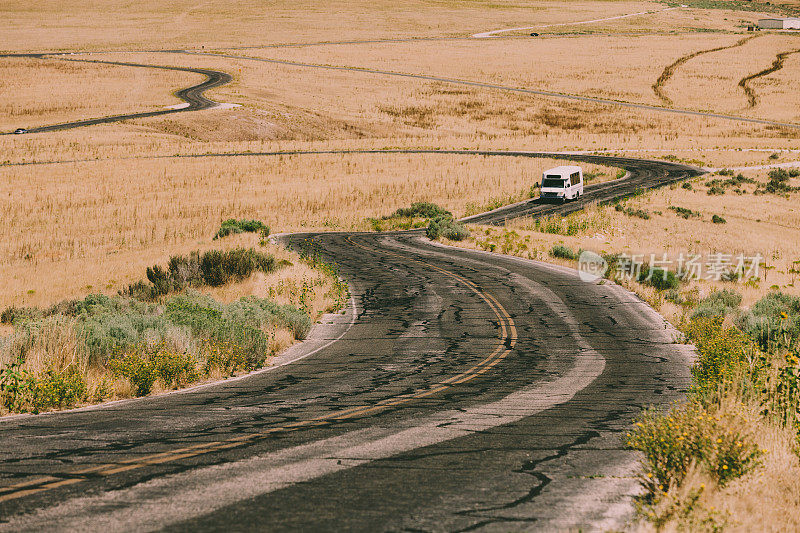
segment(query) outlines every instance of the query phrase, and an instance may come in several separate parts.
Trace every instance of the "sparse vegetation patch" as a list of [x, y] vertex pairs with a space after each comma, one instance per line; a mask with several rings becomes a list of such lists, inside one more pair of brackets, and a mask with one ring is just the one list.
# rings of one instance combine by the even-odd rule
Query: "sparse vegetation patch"
[[390, 215], [379, 218], [370, 218], [368, 221], [374, 231], [404, 230], [421, 228], [428, 226], [430, 221], [439, 217], [453, 217], [451, 212], [433, 203], [427, 202], [413, 202], [409, 208], [400, 208]]
[[563, 259], [572, 260], [577, 260], [581, 252], [576, 252], [570, 248], [563, 245], [554, 245], [549, 252], [552, 257]]
[[788, 170], [781, 168], [769, 170], [767, 183], [759, 186], [756, 190], [756, 194], [785, 194], [797, 191], [798, 187], [791, 186], [788, 182], [790, 178], [800, 176], [800, 170], [796, 169]]
[[219, 229], [213, 238], [216, 239], [222, 238], [232, 234], [236, 234], [248, 232], [260, 232], [263, 238], [269, 237], [270, 229], [263, 222], [256, 220], [248, 220], [244, 219], [240, 220], [234, 219], [228, 219], [223, 221]]
[[650, 219], [650, 213], [644, 209], [638, 208], [634, 208], [628, 207], [620, 203], [614, 205], [616, 211], [621, 212], [629, 216], [634, 217], [640, 218], [646, 220]]
[[466, 226], [456, 221], [449, 215], [441, 215], [431, 220], [426, 230], [427, 237], [433, 240], [443, 237], [450, 240], [457, 241], [461, 241], [469, 237], [470, 233]]
[[669, 206], [669, 209], [675, 212], [677, 216], [679, 216], [685, 219], [700, 217], [701, 215], [700, 213], [687, 208], [676, 206]]

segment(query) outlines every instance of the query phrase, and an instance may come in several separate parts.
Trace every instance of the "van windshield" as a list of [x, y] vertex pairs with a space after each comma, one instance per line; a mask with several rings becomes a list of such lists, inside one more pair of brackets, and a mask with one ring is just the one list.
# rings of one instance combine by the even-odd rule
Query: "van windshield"
[[562, 177], [558, 176], [559, 177], [551, 176], [546, 176], [542, 183], [542, 188], [565, 188], [566, 181]]

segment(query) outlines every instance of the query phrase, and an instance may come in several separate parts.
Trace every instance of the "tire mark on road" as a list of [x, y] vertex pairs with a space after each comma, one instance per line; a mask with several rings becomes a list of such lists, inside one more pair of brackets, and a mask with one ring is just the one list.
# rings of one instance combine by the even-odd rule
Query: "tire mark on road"
[[723, 114], [668, 107], [566, 93], [536, 89], [523, 88], [484, 82], [442, 77], [431, 75], [390, 71], [371, 68], [350, 66], [327, 65], [287, 60], [246, 56], [230, 54], [184, 50], [174, 52], [190, 55], [207, 56], [237, 60], [256, 61], [292, 67], [349, 72], [421, 80], [517, 93], [567, 100], [674, 114], [726, 120], [795, 129], [800, 129], [800, 124]]
[[793, 54], [800, 52], [800, 49], [796, 49], [779, 53], [771, 66], [761, 71], [743, 78], [739, 81], [738, 86], [743, 89], [748, 99], [748, 108], [752, 109], [758, 105], [758, 99], [754, 89], [748, 84], [753, 80], [771, 74], [780, 70], [783, 68], [786, 57]]
[[694, 52], [680, 58], [673, 63], [666, 67], [652, 87], [655, 94], [665, 105], [673, 105], [673, 102], [664, 91], [664, 86], [674, 74], [676, 69], [690, 60], [702, 55], [729, 49], [741, 46], [759, 36], [753, 35], [741, 39], [732, 45], [728, 45]]

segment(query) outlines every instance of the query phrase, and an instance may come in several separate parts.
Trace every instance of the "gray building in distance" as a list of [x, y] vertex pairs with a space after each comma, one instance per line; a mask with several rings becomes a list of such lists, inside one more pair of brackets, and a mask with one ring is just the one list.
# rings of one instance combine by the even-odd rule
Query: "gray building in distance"
[[758, 27], [764, 29], [800, 29], [800, 18], [788, 17], [790, 18], [769, 18], [759, 19], [758, 23]]

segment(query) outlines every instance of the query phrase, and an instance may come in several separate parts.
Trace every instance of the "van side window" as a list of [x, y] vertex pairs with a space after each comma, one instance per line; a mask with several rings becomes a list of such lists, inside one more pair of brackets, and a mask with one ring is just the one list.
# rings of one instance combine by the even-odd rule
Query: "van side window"
[[576, 172], [571, 174], [570, 179], [570, 184], [573, 185], [578, 185], [580, 182], [580, 172]]

